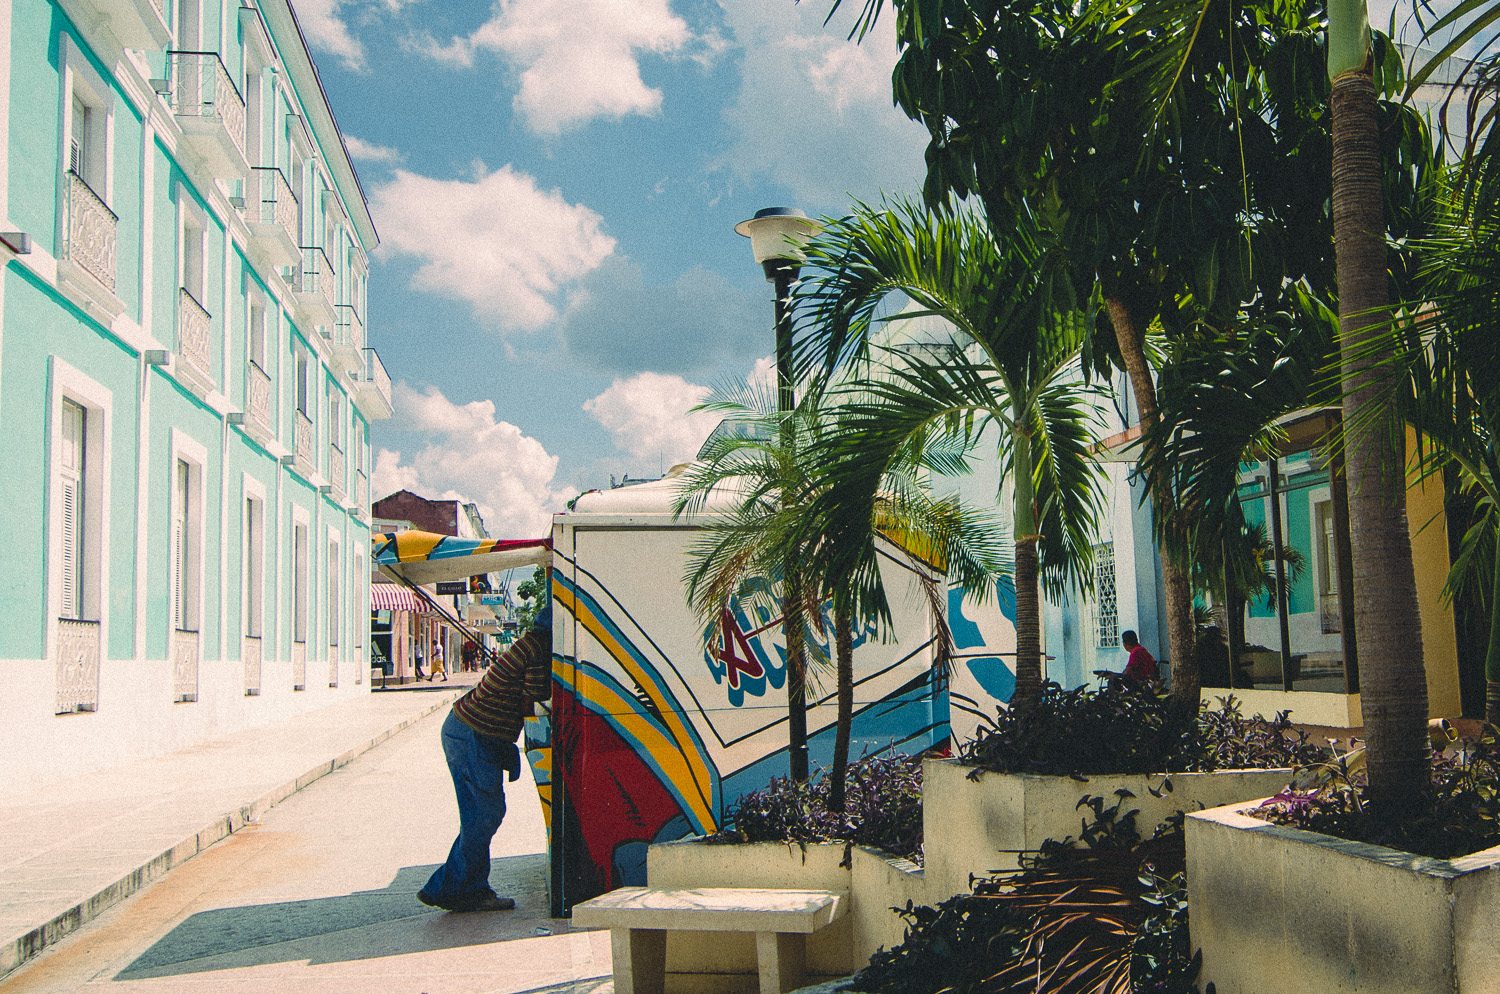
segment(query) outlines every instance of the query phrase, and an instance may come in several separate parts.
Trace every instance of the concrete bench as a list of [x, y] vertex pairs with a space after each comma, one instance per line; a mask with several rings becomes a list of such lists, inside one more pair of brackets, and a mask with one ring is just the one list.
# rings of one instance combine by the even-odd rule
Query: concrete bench
[[671, 931], [708, 931], [754, 933], [756, 941], [760, 994], [783, 994], [804, 985], [806, 936], [842, 917], [848, 910], [847, 895], [833, 891], [737, 888], [707, 888], [691, 890], [624, 888], [573, 906], [574, 925], [610, 928], [615, 994], [664, 994], [666, 932]]

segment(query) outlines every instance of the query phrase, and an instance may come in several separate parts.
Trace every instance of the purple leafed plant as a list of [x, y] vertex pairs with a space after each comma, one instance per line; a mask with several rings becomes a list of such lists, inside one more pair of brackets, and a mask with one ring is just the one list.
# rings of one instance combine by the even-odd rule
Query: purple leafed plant
[[783, 842], [787, 843], [842, 842], [868, 846], [920, 862], [922, 842], [922, 777], [920, 757], [898, 755], [864, 758], [848, 765], [844, 811], [829, 811], [828, 796], [831, 784], [826, 774], [813, 782], [799, 783], [783, 777], [774, 778], [766, 788], [745, 795], [726, 812], [725, 828], [708, 842]]

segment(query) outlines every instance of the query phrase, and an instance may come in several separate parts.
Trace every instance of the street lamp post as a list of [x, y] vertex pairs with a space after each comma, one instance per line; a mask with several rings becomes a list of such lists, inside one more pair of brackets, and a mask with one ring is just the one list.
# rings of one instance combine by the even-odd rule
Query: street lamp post
[[[753, 256], [774, 288], [778, 411], [782, 414], [781, 443], [788, 450], [795, 441], [789, 414], [795, 406], [795, 391], [792, 364], [792, 329], [790, 293], [805, 257], [802, 246], [820, 226], [798, 209], [775, 207], [759, 210], [753, 217], [734, 226], [737, 233], [750, 238]], [[804, 633], [793, 619], [800, 602], [800, 579], [795, 568], [795, 553], [789, 549], [783, 577], [783, 622], [787, 653], [787, 679], [789, 747], [789, 774], [794, 781], [805, 782], [809, 775], [806, 715]]]

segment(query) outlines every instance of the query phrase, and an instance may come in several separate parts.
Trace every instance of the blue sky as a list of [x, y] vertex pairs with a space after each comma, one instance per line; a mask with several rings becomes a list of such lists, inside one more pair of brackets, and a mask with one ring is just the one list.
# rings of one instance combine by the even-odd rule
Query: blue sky
[[478, 501], [494, 535], [539, 535], [564, 500], [623, 474], [647, 475], [691, 456], [712, 423], [687, 411], [711, 385], [752, 375], [772, 350], [770, 289], [732, 226], [765, 205], [797, 205], [813, 215], [844, 212], [852, 201], [919, 190], [925, 133], [891, 107], [889, 76], [896, 52], [889, 22], [859, 47], [845, 40], [852, 8], [824, 29], [829, 0], [441, 0], [293, 0], [364, 185], [383, 242], [371, 264], [369, 334], [395, 381], [395, 418], [376, 424], [374, 497], [399, 488]]

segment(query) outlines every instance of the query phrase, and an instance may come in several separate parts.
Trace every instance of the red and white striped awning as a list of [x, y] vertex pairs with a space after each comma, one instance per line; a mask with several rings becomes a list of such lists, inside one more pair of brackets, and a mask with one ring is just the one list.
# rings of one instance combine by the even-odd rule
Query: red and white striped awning
[[371, 611], [405, 610], [418, 611], [418, 605], [415, 597], [410, 589], [402, 585], [394, 583], [371, 583]]

